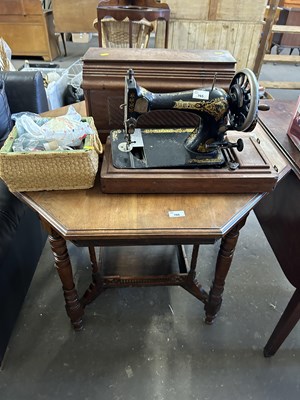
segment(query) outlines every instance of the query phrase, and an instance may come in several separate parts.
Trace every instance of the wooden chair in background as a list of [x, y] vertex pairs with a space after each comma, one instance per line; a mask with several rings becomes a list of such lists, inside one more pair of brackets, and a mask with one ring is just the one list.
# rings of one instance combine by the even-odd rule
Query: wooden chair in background
[[[99, 30], [101, 30], [101, 37], [102, 47], [119, 47], [124, 48], [128, 47], [137, 48], [144, 48], [148, 47], [149, 40], [151, 31], [153, 30], [153, 25], [148, 21], [144, 19], [137, 21], [129, 21], [129, 18], [122, 21], [118, 21], [110, 17], [102, 19], [100, 25], [96, 18], [93, 23], [94, 28], [97, 30], [99, 35]], [[129, 30], [129, 25], [131, 22], [131, 33]]]
[[[99, 46], [103, 47], [105, 41], [102, 37], [102, 32], [107, 35], [113, 36], [113, 42], [118, 42], [118, 47], [144, 47], [144, 43], [147, 42], [147, 37], [153, 29], [153, 25], [164, 23], [164, 47], [168, 48], [168, 36], [170, 12], [169, 6], [165, 3], [159, 3], [155, 0], [100, 0], [97, 9], [97, 20], [101, 21], [102, 29], [98, 28]], [[120, 46], [121, 42], [129, 44]], [[116, 22], [108, 19], [113, 18]]]

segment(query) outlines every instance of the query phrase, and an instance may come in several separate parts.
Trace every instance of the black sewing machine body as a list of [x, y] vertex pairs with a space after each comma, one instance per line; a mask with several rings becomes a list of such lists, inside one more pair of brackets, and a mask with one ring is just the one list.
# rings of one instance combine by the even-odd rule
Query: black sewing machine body
[[[243, 151], [243, 142], [241, 138], [235, 143], [231, 143], [227, 140], [226, 133], [229, 129], [241, 131], [251, 130], [255, 127], [258, 108], [258, 86], [254, 74], [247, 69], [235, 75], [228, 92], [221, 88], [215, 87], [215, 81], [210, 88], [199, 88], [192, 90], [169, 93], [153, 93], [138, 85], [134, 77], [133, 71], [129, 70], [125, 79], [124, 114], [124, 130], [111, 131], [111, 144], [113, 165], [117, 168], [182, 168], [221, 167], [226, 164], [232, 169], [238, 168], [230, 149], [235, 148], [239, 151]], [[158, 126], [152, 129], [137, 126], [141, 116], [159, 110], [162, 116], [164, 111], [186, 113], [191, 113], [198, 116], [198, 122], [194, 128], [177, 127], [168, 129]]]

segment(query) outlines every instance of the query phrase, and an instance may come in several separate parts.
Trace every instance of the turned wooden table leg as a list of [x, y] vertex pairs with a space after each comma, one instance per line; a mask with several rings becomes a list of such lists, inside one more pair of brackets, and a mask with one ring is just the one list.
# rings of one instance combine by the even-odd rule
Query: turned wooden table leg
[[226, 276], [227, 276], [232, 260], [234, 252], [239, 235], [239, 231], [245, 224], [248, 214], [229, 232], [229, 233], [222, 238], [221, 244], [216, 264], [214, 281], [210, 290], [209, 295], [208, 301], [205, 305], [205, 309], [206, 315], [205, 322], [208, 324], [212, 324], [217, 314], [221, 307], [222, 300], [222, 296], [224, 289]]
[[75, 330], [81, 330], [83, 326], [82, 317], [84, 313], [84, 309], [79, 300], [73, 277], [72, 268], [67, 248], [65, 239], [60, 236], [59, 234], [52, 230], [49, 236], [49, 240], [53, 254], [55, 259], [55, 263], [59, 276], [61, 280], [66, 304], [65, 305], [67, 313]]

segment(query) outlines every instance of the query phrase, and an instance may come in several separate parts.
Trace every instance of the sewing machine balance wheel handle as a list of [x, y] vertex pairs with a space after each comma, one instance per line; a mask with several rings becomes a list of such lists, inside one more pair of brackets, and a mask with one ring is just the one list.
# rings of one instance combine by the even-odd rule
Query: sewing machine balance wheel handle
[[245, 68], [235, 74], [229, 86], [230, 109], [229, 116], [229, 121], [231, 129], [241, 131], [250, 131], [254, 129], [257, 120], [259, 97], [259, 86], [255, 75], [249, 68]]

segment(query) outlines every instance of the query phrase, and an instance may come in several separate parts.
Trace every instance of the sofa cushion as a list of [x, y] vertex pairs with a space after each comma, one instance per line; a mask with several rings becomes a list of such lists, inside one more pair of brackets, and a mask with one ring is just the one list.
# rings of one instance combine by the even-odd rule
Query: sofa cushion
[[0, 143], [4, 141], [7, 137], [11, 130], [13, 125], [11, 118], [11, 114], [5, 90], [5, 85], [4, 81], [0, 80]]

